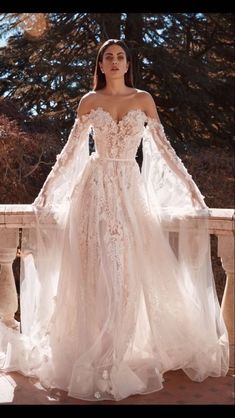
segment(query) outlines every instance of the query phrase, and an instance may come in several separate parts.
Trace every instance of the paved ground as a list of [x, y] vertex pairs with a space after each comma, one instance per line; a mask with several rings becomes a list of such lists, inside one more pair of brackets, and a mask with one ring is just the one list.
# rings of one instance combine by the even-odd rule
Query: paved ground
[[[218, 378], [207, 378], [204, 382], [200, 383], [193, 382], [185, 375], [183, 371], [179, 370], [173, 372], [169, 372], [164, 375], [165, 380], [163, 389], [159, 391], [145, 396], [141, 395], [132, 396], [122, 401], [117, 402], [105, 401], [97, 403], [107, 405], [109, 404], [134, 405], [146, 404], [145, 405], [207, 405], [234, 405], [234, 375], [231, 371], [226, 377]], [[11, 373], [9, 374], [0, 374], [0, 404], [29, 405], [45, 405], [43, 404], [59, 405], [70, 404], [77, 405], [98, 404], [95, 402], [87, 402], [72, 398], [67, 396], [65, 392], [52, 390], [54, 391], [47, 392], [35, 379], [27, 378], [17, 373]]]

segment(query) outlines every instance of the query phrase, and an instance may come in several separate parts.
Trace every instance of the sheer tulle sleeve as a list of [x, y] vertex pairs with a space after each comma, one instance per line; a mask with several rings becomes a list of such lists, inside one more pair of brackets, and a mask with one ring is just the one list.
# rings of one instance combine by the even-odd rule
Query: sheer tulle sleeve
[[40, 208], [50, 207], [55, 209], [58, 205], [60, 206], [70, 198], [76, 181], [79, 174], [82, 170], [89, 156], [89, 143], [88, 139], [89, 115], [85, 115], [78, 119], [77, 117], [72, 128], [67, 142], [59, 155], [57, 155], [57, 159], [42, 188], [39, 194], [33, 203], [33, 206]]
[[170, 143], [166, 137], [162, 124], [156, 119], [148, 118], [146, 130], [143, 145], [143, 152], [144, 156], [143, 167], [143, 172], [146, 180], [151, 178], [151, 181], [156, 192], [158, 193], [159, 203], [161, 207], [188, 209], [192, 207], [199, 210], [202, 209], [207, 209], [203, 196], [179, 157], [178, 157]]

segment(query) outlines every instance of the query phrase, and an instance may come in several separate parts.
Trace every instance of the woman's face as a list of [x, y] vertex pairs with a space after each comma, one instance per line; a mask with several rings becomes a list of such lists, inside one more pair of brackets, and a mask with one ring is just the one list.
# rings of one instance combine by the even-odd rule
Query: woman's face
[[105, 51], [103, 57], [102, 62], [99, 63], [101, 71], [105, 74], [106, 78], [116, 79], [121, 78], [123, 78], [124, 75], [128, 70], [129, 65], [127, 61], [126, 54], [122, 47], [118, 45], [114, 44], [108, 47]]

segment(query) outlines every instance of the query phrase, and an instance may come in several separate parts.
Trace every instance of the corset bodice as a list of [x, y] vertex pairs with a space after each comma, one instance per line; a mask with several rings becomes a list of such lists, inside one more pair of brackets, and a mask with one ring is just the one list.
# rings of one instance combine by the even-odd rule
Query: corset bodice
[[145, 129], [145, 122], [147, 118], [144, 112], [139, 109], [133, 109], [126, 113], [122, 119], [118, 122], [114, 120], [110, 113], [100, 107], [91, 111], [90, 118], [97, 154], [103, 158], [111, 158], [134, 159], [139, 145]]

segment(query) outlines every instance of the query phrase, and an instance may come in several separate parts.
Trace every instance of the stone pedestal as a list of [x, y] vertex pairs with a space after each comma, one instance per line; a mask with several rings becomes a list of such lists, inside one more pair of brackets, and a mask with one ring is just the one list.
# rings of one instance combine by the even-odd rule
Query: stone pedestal
[[234, 312], [234, 237], [231, 233], [230, 235], [226, 235], [218, 236], [218, 255], [221, 259], [223, 267], [226, 273], [226, 283], [222, 301], [222, 311], [224, 319], [228, 332], [229, 336], [230, 352], [230, 368], [234, 370], [234, 340], [235, 336], [234, 331], [234, 323], [235, 319]]
[[18, 243], [18, 229], [6, 229], [0, 230], [0, 319], [8, 326], [15, 328], [17, 324], [14, 318], [15, 313], [18, 308], [18, 300], [14, 277], [12, 268], [12, 264], [16, 256], [16, 251]]

